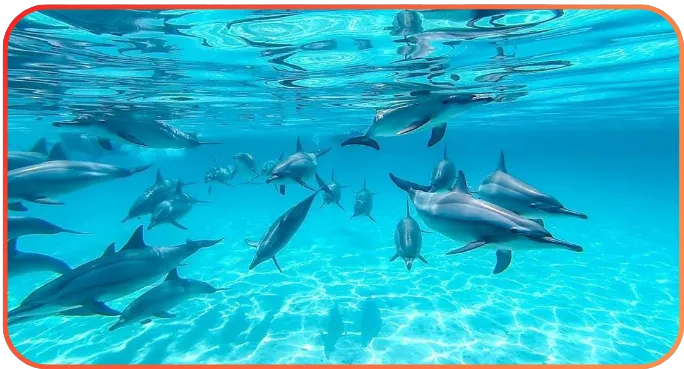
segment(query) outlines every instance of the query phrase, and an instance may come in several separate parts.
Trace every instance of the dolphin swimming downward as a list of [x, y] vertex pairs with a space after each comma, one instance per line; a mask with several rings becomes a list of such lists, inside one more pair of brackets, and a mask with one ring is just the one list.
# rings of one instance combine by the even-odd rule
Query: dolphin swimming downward
[[391, 180], [401, 189], [408, 193], [419, 215], [428, 227], [454, 240], [471, 239], [471, 242], [460, 248], [449, 251], [449, 255], [462, 253], [484, 247], [496, 248], [497, 263], [493, 274], [501, 273], [511, 264], [512, 250], [557, 248], [577, 252], [583, 251], [582, 247], [553, 237], [545, 228], [542, 220], [525, 218], [508, 210], [472, 196], [468, 189], [464, 173], [459, 171], [456, 186], [449, 192], [429, 193], [430, 186], [423, 186], [401, 179], [390, 173]]

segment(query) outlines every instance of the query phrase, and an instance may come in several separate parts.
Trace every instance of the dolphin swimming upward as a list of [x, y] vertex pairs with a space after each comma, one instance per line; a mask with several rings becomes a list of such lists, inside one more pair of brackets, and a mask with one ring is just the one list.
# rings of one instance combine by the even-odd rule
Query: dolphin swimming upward
[[377, 223], [371, 214], [373, 206], [373, 193], [367, 189], [366, 184], [366, 178], [364, 178], [363, 187], [356, 195], [352, 217], [351, 215], [350, 220], [357, 216], [362, 215], [366, 215], [372, 222]]
[[327, 153], [330, 149], [321, 150], [315, 153], [304, 152], [299, 137], [297, 137], [296, 152], [289, 156], [284, 160], [277, 164], [273, 169], [271, 175], [266, 181], [266, 183], [275, 183], [280, 184], [280, 193], [285, 195], [285, 184], [292, 183], [297, 183], [308, 189], [313, 190], [304, 180], [314, 177], [318, 167], [318, 163], [317, 159]]
[[393, 108], [380, 111], [376, 114], [372, 123], [363, 136], [351, 138], [343, 142], [340, 146], [357, 145], [362, 145], [371, 147], [379, 151], [381, 146], [372, 138], [380, 136], [386, 137], [403, 135], [433, 125], [431, 136], [427, 147], [432, 147], [442, 139], [446, 131], [447, 121], [459, 115], [476, 106], [489, 103], [494, 100], [491, 96], [484, 94], [461, 94], [457, 95], [428, 96], [411, 103], [404, 104]]
[[464, 173], [460, 170], [455, 187], [449, 192], [429, 193], [430, 186], [422, 186], [399, 178], [390, 173], [391, 180], [401, 189], [408, 193], [419, 215], [428, 227], [454, 240], [468, 239], [473, 241], [462, 247], [448, 252], [449, 255], [462, 253], [487, 246], [496, 248], [497, 263], [494, 269], [495, 274], [503, 272], [510, 264], [513, 250], [558, 248], [576, 252], [584, 251], [582, 247], [553, 237], [540, 219], [528, 219], [498, 206], [472, 196], [469, 192]]
[[400, 257], [404, 260], [407, 270], [411, 271], [414, 261], [416, 258], [427, 264], [427, 260], [421, 255], [422, 241], [422, 236], [419, 224], [411, 217], [410, 213], [409, 200], [406, 201], [406, 217], [400, 220], [397, 225], [395, 231], [395, 242], [396, 252], [390, 259], [390, 263]]
[[519, 179], [509, 174], [506, 167], [504, 154], [502, 150], [497, 169], [483, 180], [478, 191], [480, 196], [486, 200], [519, 214], [540, 213], [559, 215], [567, 215], [577, 217], [583, 219], [588, 219], [587, 215], [582, 213], [567, 209], [554, 197], [541, 191]]

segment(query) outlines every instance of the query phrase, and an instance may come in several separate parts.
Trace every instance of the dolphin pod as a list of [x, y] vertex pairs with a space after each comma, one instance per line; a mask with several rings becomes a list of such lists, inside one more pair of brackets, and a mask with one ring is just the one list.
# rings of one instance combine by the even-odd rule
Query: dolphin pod
[[206, 203], [206, 201], [202, 201], [187, 193], [183, 193], [182, 188], [182, 184], [178, 182], [174, 195], [169, 199], [161, 202], [157, 205], [152, 213], [149, 226], [146, 228], [150, 230], [160, 224], [167, 223], [171, 224], [180, 229], [187, 230], [187, 228], [178, 222], [178, 220], [188, 214], [195, 204], [200, 203]]
[[176, 192], [178, 186], [185, 186], [195, 183], [193, 182], [184, 182], [180, 180], [173, 180], [165, 179], [162, 174], [160, 169], [158, 169], [156, 175], [155, 183], [143, 192], [134, 202], [129, 209], [128, 213], [121, 222], [124, 223], [131, 219], [153, 213], [158, 205], [162, 202], [171, 198]]

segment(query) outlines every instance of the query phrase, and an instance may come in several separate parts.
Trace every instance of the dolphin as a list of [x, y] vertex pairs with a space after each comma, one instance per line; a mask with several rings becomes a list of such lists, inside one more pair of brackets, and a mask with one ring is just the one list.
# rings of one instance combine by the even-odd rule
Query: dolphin
[[375, 223], [376, 222], [370, 213], [372, 209], [373, 205], [373, 193], [368, 190], [366, 186], [366, 180], [364, 177], [363, 188], [357, 192], [355, 201], [354, 206], [354, 210], [353, 214], [350, 218], [350, 220], [355, 217], [361, 215], [365, 215], [371, 220]]
[[212, 192], [212, 187], [211, 183], [216, 182], [221, 183], [227, 186], [231, 186], [230, 181], [236, 176], [237, 170], [233, 165], [225, 166], [221, 166], [216, 155], [214, 155], [214, 162], [215, 166], [208, 171], [205, 175], [205, 183], [209, 185], [208, 188], [208, 193], [211, 194]]
[[46, 161], [61, 160], [67, 160], [66, 155], [61, 144], [59, 143], [55, 144], [49, 153], [45, 152], [46, 148], [46, 143], [45, 138], [42, 138], [32, 147], [30, 151], [9, 151], [7, 158], [7, 170], [9, 171], [41, 163]]
[[510, 211], [481, 199], [475, 198], [470, 194], [464, 173], [459, 171], [456, 186], [449, 192], [429, 193], [429, 186], [423, 186], [401, 179], [390, 173], [391, 180], [401, 189], [408, 193], [419, 215], [428, 227], [453, 240], [469, 239], [473, 241], [460, 248], [449, 251], [448, 255], [457, 254], [484, 247], [496, 249], [497, 263], [494, 269], [494, 274], [498, 274], [507, 269], [511, 262], [512, 250], [536, 249], [540, 250], [556, 248], [582, 253], [582, 247], [553, 237], [545, 228], [542, 220], [525, 218]]
[[45, 235], [62, 233], [81, 234], [89, 234], [85, 232], [80, 232], [63, 228], [59, 226], [42, 219], [33, 217], [13, 216], [8, 216], [7, 221], [7, 235], [8, 239], [15, 239], [23, 236], [35, 234], [41, 234]]
[[432, 147], [442, 139], [446, 131], [446, 122], [474, 107], [492, 102], [494, 97], [484, 94], [474, 94], [440, 95], [435, 94], [388, 109], [379, 111], [375, 116], [371, 125], [363, 136], [351, 138], [343, 142], [340, 146], [357, 145], [362, 145], [371, 147], [380, 151], [380, 146], [372, 137], [379, 137], [403, 135], [432, 125], [432, 132], [427, 147]]
[[124, 326], [137, 322], [143, 325], [148, 324], [152, 321], [151, 317], [164, 318], [174, 318], [176, 315], [168, 311], [184, 301], [203, 295], [213, 294], [219, 291], [227, 290], [227, 288], [216, 288], [205, 282], [197, 280], [180, 278], [176, 267], [168, 273], [166, 278], [163, 282], [144, 293], [131, 302], [122, 312], [118, 321], [108, 329], [113, 331]]
[[13, 238], [8, 240], [8, 262], [7, 266], [8, 270], [8, 277], [12, 278], [18, 276], [34, 272], [47, 271], [62, 274], [66, 273], [72, 269], [63, 261], [53, 257], [46, 255], [34, 253], [22, 252], [17, 249], [17, 238]]
[[97, 184], [120, 178], [124, 178], [143, 171], [154, 165], [150, 164], [130, 169], [104, 164], [89, 162], [57, 160], [45, 162], [27, 167], [16, 169], [7, 173], [7, 180], [8, 196], [11, 201], [24, 200], [42, 204], [55, 205], [61, 205], [62, 203], [50, 197], [65, 194]]
[[321, 335], [324, 346], [324, 353], [326, 358], [329, 358], [330, 354], [334, 352], [336, 343], [344, 334], [344, 324], [342, 315], [339, 310], [337, 303], [329, 310], [327, 323], [326, 332]]
[[181, 149], [197, 147], [201, 145], [214, 144], [221, 144], [218, 142], [201, 141], [196, 132], [185, 132], [170, 124], [164, 121], [156, 120], [107, 119], [98, 119], [88, 115], [82, 115], [71, 121], [66, 121], [54, 122], [52, 126], [59, 127], [73, 128], [80, 130], [91, 131], [97, 135], [112, 139], [116, 139], [139, 146], [151, 148], [172, 149]]
[[149, 231], [158, 225], [164, 223], [169, 223], [181, 229], [186, 230], [188, 229], [177, 221], [188, 214], [192, 208], [196, 203], [206, 203], [206, 201], [199, 200], [190, 194], [183, 193], [181, 183], [178, 183], [175, 193], [171, 199], [163, 201], [156, 206], [151, 216], [151, 221], [147, 228]]
[[303, 150], [299, 137], [297, 137], [296, 152], [289, 156], [274, 167], [270, 176], [265, 183], [273, 183], [280, 184], [280, 193], [285, 195], [285, 184], [292, 183], [297, 183], [308, 189], [313, 190], [304, 180], [313, 177], [317, 170], [318, 164], [318, 158], [330, 151], [330, 149], [321, 150], [315, 153], [308, 153]]
[[447, 150], [445, 146], [444, 151], [443, 158], [436, 166], [433, 170], [430, 183], [431, 187], [430, 192], [445, 190], [450, 190], [456, 181], [456, 168], [454, 164], [447, 156]]
[[179, 180], [173, 180], [165, 179], [162, 174], [160, 169], [158, 169], [156, 175], [155, 183], [143, 192], [135, 201], [131, 206], [126, 217], [121, 221], [124, 223], [133, 218], [140, 217], [140, 216], [153, 213], [157, 205], [163, 201], [167, 200], [174, 196], [178, 186], [186, 186], [195, 182], [186, 182]]
[[415, 259], [417, 258], [427, 264], [427, 260], [421, 255], [422, 240], [422, 236], [419, 224], [410, 215], [409, 201], [407, 199], [406, 208], [406, 217], [399, 221], [396, 227], [395, 234], [395, 239], [396, 253], [390, 259], [390, 263], [400, 257], [404, 260], [407, 270], [411, 270]]
[[246, 169], [258, 176], [260, 174], [256, 170], [256, 165], [254, 160], [251, 154], [243, 152], [237, 154], [233, 157], [236, 161], [239, 167]]
[[339, 184], [335, 182], [335, 173], [332, 169], [331, 182], [326, 185], [322, 180], [318, 181], [320, 177], [316, 178], [318, 182], [319, 187], [327, 186], [330, 191], [330, 195], [328, 192], [324, 192], [324, 201], [319, 208], [323, 208], [326, 204], [335, 204], [344, 211], [344, 207], [340, 204], [341, 196], [341, 189], [348, 187]]
[[244, 240], [246, 244], [256, 249], [255, 255], [249, 267], [249, 271], [253, 269], [258, 265], [269, 259], [273, 261], [278, 270], [282, 273], [282, 270], [276, 258], [276, 254], [285, 247], [303, 223], [310, 209], [314, 199], [322, 188], [326, 193], [331, 191], [324, 186], [294, 206], [277, 218], [258, 242], [247, 239]]
[[554, 197], [544, 192], [509, 174], [506, 167], [504, 154], [501, 150], [499, 162], [497, 169], [483, 180], [479, 187], [478, 193], [483, 199], [512, 211], [518, 214], [543, 213], [558, 215], [567, 215], [577, 217], [583, 219], [589, 219], [586, 214], [567, 209]]
[[381, 314], [374, 299], [372, 298], [368, 298], [362, 302], [361, 308], [360, 331], [361, 332], [360, 337], [362, 346], [366, 348], [374, 338], [378, 336], [382, 326], [382, 319]]
[[115, 300], [150, 285], [176, 267], [184, 260], [201, 249], [220, 243], [224, 239], [195, 241], [188, 239], [184, 244], [170, 247], [150, 247], [143, 240], [143, 227], [139, 226], [125, 245], [117, 252], [113, 243], [108, 246], [102, 256], [65, 273], [35, 290], [25, 298], [19, 306], [8, 313], [8, 318], [13, 319], [30, 316], [54, 314], [76, 308], [82, 307], [96, 314], [112, 316], [120, 313], [106, 306], [104, 302]]

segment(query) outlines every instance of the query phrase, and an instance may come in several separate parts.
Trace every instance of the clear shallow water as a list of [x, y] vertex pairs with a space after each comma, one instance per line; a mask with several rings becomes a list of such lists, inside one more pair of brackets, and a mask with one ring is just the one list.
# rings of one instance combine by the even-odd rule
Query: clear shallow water
[[[186, 302], [173, 310], [178, 318], [108, 332], [114, 317], [52, 318], [10, 327], [11, 342], [30, 360], [48, 363], [646, 363], [659, 359], [673, 344], [679, 326], [677, 196], [678, 47], [672, 28], [660, 16], [642, 11], [511, 12], [489, 24], [497, 14], [451, 11], [419, 12], [423, 27], [408, 31], [407, 41], [390, 29], [397, 11], [171, 11], [159, 12], [123, 11], [119, 12], [48, 12], [31, 14], [17, 25], [9, 41], [9, 150], [25, 150], [41, 135], [56, 143], [61, 132], [49, 123], [84, 113], [110, 113], [122, 119], [162, 119], [224, 145], [181, 151], [128, 148], [126, 156], [101, 156], [97, 160], [127, 166], [153, 161], [166, 177], [201, 181], [216, 154], [225, 163], [238, 151], [251, 151], [258, 163], [292, 152], [298, 135], [307, 149], [335, 147], [320, 160], [319, 172], [327, 181], [333, 168], [338, 182], [351, 186], [342, 193], [345, 212], [333, 206], [318, 210], [318, 198], [300, 231], [278, 257], [285, 273], [281, 274], [269, 262], [247, 271], [254, 252], [241, 240], [259, 237], [276, 218], [309, 192], [292, 185], [282, 197], [269, 185], [217, 186], [210, 197], [203, 183], [186, 190], [213, 203], [199, 205], [182, 221], [188, 232], [165, 225], [144, 233], [147, 243], [157, 246], [175, 245], [186, 239], [227, 237], [223, 244], [198, 252], [178, 271], [183, 277], [200, 279], [232, 290]], [[409, 273], [400, 260], [390, 263], [395, 223], [404, 215], [405, 195], [388, 180], [388, 172], [425, 183], [445, 144], [453, 161], [474, 187], [495, 168], [499, 150], [506, 150], [508, 171], [589, 215], [589, 219], [548, 218], [545, 225], [555, 236], [585, 246], [581, 255], [559, 251], [517, 253], [508, 271], [493, 276], [494, 253], [481, 251], [446, 257], [445, 252], [472, 240], [454, 241], [435, 233], [423, 235], [423, 254], [430, 264], [416, 263]], [[75, 266], [99, 256], [110, 241], [122, 245], [143, 220], [120, 223], [134, 199], [155, 180], [152, 171], [59, 197], [67, 204], [61, 207], [29, 205], [31, 214], [93, 235], [28, 236], [19, 240], [19, 249], [53, 255]], [[445, 139], [434, 148], [426, 148], [429, 132], [382, 140], [380, 153], [364, 147], [338, 147], [341, 140], [368, 127], [376, 110], [427, 92], [489, 92], [503, 97], [450, 122]], [[373, 212], [377, 225], [362, 217], [348, 222], [356, 191], [365, 179], [376, 194]], [[36, 274], [10, 279], [8, 301], [10, 309], [54, 275]], [[320, 333], [326, 331], [328, 311], [337, 303], [346, 333], [326, 358]], [[379, 330], [366, 348], [361, 342], [363, 301], [372, 296], [380, 312]], [[122, 310], [138, 293], [108, 303]], [[94, 158], [71, 152], [74, 158]]]

